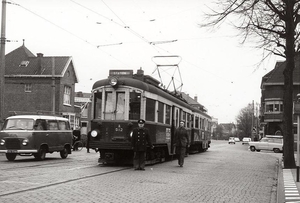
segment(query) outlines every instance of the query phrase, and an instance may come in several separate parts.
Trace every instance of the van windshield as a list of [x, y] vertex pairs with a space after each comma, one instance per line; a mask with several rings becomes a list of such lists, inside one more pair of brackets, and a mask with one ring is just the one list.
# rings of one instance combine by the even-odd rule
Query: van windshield
[[20, 119], [9, 119], [5, 121], [3, 128], [3, 130], [31, 130], [33, 129], [34, 121], [35, 120], [31, 119], [22, 118]]

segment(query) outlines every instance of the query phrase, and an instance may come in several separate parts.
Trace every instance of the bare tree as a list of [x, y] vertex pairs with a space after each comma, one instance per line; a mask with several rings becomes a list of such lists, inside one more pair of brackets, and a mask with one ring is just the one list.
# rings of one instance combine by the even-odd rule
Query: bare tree
[[247, 104], [249, 105], [240, 110], [239, 114], [236, 119], [237, 121], [237, 127], [239, 132], [241, 132], [242, 136], [245, 137], [251, 137], [252, 133], [252, 121], [253, 109], [251, 104]]
[[293, 129], [293, 117], [292, 113], [293, 107], [293, 71], [295, 67], [295, 62], [294, 58], [300, 47], [299, 44], [300, 0], [219, 0], [217, 4], [217, 10], [211, 10], [211, 14], [207, 14], [208, 20], [206, 24], [200, 26], [213, 26], [218, 25], [227, 19], [232, 16], [237, 18], [232, 24], [239, 30], [244, 40], [248, 39], [253, 36], [257, 37], [257, 43], [258, 47], [262, 47], [275, 54], [286, 58], [286, 66], [283, 73], [284, 75], [284, 85], [283, 106], [284, 104], [283, 121], [284, 147], [284, 165], [287, 169], [296, 167], [294, 155], [294, 141], [292, 129]]

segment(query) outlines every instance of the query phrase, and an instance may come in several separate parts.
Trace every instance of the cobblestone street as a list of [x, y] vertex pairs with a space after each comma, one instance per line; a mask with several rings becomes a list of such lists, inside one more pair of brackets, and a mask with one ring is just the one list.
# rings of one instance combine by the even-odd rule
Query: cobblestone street
[[[146, 167], [146, 171], [135, 171], [130, 167], [97, 165], [98, 154], [94, 152], [88, 154], [84, 149], [80, 152], [75, 152], [65, 161], [72, 161], [65, 164], [59, 159], [48, 159], [43, 162], [30, 161], [22, 162], [8, 162], [3, 158], [6, 156], [0, 156], [1, 168], [0, 201], [9, 203], [16, 202], [121, 202], [198, 202], [250, 203], [265, 202], [276, 203], [278, 161], [282, 154], [263, 152], [251, 152], [239, 143], [235, 145], [229, 145], [225, 142], [215, 141], [207, 152], [186, 156], [184, 168], [179, 167], [176, 160], [164, 163]], [[25, 168], [31, 163], [46, 164], [51, 161], [60, 162], [55, 164]], [[15, 164], [19, 167], [25, 166], [23, 170], [13, 169], [8, 170], [4, 168]], [[60, 156], [54, 154], [50, 156]]]

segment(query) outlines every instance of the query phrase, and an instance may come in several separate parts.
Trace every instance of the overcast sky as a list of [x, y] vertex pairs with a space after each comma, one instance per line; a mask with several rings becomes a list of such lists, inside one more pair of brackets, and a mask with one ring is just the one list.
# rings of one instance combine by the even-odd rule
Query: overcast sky
[[[174, 64], [180, 62], [177, 69], [173, 67], [167, 67], [160, 69], [163, 84], [167, 87], [174, 75], [176, 87], [183, 83], [182, 91], [188, 94], [192, 97], [197, 96], [199, 102], [207, 108], [210, 115], [218, 119], [219, 123], [235, 122], [239, 111], [253, 101], [259, 104], [261, 94], [260, 85], [262, 76], [272, 70], [277, 60], [283, 60], [272, 56], [259, 67], [257, 65], [262, 58], [264, 53], [262, 49], [255, 49], [253, 44], [240, 45], [241, 39], [235, 36], [237, 32], [225, 22], [214, 32], [198, 27], [204, 20], [203, 13], [214, 6], [211, 0], [57, 0], [13, 0], [11, 4], [7, 4], [6, 17], [6, 38], [12, 42], [6, 42], [6, 54], [22, 45], [22, 40], [25, 39], [25, 46], [35, 54], [42, 53], [46, 56], [72, 56], [79, 81], [76, 85], [76, 91], [90, 92], [94, 82], [101, 79], [107, 78], [110, 69], [130, 69], [136, 71], [142, 68], [146, 74], [153, 76], [160, 81], [156, 67], [156, 63]], [[158, 61], [154, 56], [168, 56], [171, 55], [181, 56], [177, 58], [170, 58]]]

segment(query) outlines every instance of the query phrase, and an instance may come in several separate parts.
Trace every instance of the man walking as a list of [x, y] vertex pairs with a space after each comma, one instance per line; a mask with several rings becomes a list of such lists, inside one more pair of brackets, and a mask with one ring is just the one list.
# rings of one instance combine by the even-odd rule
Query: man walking
[[175, 134], [175, 139], [176, 151], [178, 158], [178, 163], [180, 167], [182, 167], [184, 163], [184, 159], [186, 152], [186, 148], [189, 147], [189, 139], [187, 131], [184, 127], [184, 121], [180, 121], [180, 126], [176, 129]]
[[138, 127], [133, 129], [132, 140], [132, 147], [134, 152], [133, 163], [135, 170], [146, 170], [144, 169], [145, 165], [145, 161], [147, 145], [148, 144], [150, 145], [153, 150], [153, 146], [154, 147], [151, 142], [149, 133], [147, 128], [144, 128], [145, 121], [143, 119], [139, 119], [138, 122]]

